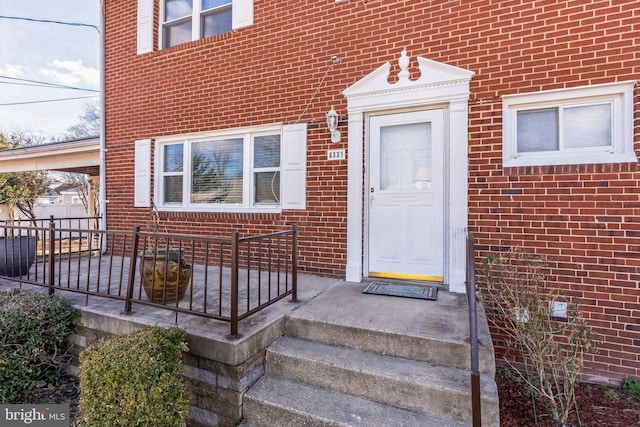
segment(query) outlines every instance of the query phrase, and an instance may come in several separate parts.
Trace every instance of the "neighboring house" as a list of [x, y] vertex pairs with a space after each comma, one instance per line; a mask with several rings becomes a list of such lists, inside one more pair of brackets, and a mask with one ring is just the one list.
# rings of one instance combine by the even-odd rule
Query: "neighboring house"
[[[128, 229], [148, 222], [152, 198], [171, 232], [228, 236], [236, 229], [247, 235], [299, 225], [299, 269], [309, 273], [339, 277], [355, 282], [377, 277], [439, 282], [454, 292], [464, 292], [465, 232], [474, 232], [479, 256], [516, 246], [549, 258], [551, 284], [579, 300], [589, 322], [601, 338], [598, 354], [589, 357], [585, 371], [595, 378], [619, 379], [640, 375], [640, 177], [636, 155], [640, 138], [634, 118], [640, 111], [635, 85], [640, 68], [640, 4], [636, 1], [515, 1], [327, 0], [316, 1], [252, 0], [214, 1], [163, 0], [105, 1], [105, 127], [106, 220], [110, 229]], [[334, 108], [342, 140], [334, 144], [324, 116]], [[496, 336], [496, 352], [505, 352], [503, 342]]]
[[[71, 185], [67, 184], [62, 184], [55, 188], [51, 189], [45, 194], [41, 196], [35, 201], [34, 211], [36, 219], [47, 219], [52, 216], [56, 218], [85, 218], [89, 216], [87, 210], [84, 206], [77, 191], [73, 189]], [[8, 206], [4, 205], [0, 207], [0, 220], [8, 220], [9, 216]], [[29, 217], [16, 207], [14, 210], [14, 219], [26, 220]]]

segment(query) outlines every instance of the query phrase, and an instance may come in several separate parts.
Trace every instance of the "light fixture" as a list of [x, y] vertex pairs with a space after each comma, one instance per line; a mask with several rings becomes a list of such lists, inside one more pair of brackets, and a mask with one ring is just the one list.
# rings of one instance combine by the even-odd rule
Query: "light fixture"
[[331, 133], [331, 143], [339, 143], [341, 139], [341, 133], [337, 130], [339, 117], [333, 106], [327, 114], [326, 118], [328, 127]]

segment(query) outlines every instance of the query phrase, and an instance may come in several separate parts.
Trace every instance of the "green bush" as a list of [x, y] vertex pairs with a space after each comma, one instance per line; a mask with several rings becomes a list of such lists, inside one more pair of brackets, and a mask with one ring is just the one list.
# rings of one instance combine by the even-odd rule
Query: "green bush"
[[0, 366], [0, 403], [18, 403], [28, 398], [30, 394], [52, 382], [69, 360], [67, 339], [79, 322], [81, 313], [63, 298], [40, 293], [25, 292], [17, 289], [0, 293]]
[[636, 378], [626, 378], [622, 384], [621, 389], [627, 393], [639, 399], [640, 399], [640, 379]]
[[95, 427], [158, 427], [177, 427], [183, 425], [188, 403], [188, 395], [179, 377], [182, 371], [181, 352], [187, 350], [185, 340], [186, 334], [184, 330], [176, 327], [169, 329], [158, 327], [147, 327], [128, 334], [118, 335], [102, 340], [86, 349], [80, 356], [80, 394], [79, 413], [83, 425]]

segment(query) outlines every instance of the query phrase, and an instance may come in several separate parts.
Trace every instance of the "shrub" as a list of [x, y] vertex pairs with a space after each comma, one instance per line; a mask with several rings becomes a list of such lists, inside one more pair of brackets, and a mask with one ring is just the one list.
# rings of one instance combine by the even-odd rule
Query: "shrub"
[[17, 289], [0, 293], [0, 377], [0, 403], [17, 403], [26, 399], [35, 391], [45, 386], [57, 376], [69, 360], [67, 339], [79, 322], [81, 313], [66, 300], [54, 295], [26, 292]]
[[[595, 350], [593, 337], [575, 302], [567, 304], [566, 319], [554, 318], [551, 308], [554, 301], [568, 301], [546, 285], [546, 273], [548, 268], [544, 259], [514, 250], [488, 257], [483, 264], [487, 283], [483, 296], [489, 319], [507, 338], [507, 345], [516, 348], [521, 357], [526, 372], [517, 371], [527, 383], [535, 397], [543, 400], [555, 425], [564, 425], [571, 410], [575, 405], [575, 385], [578, 374], [584, 363], [584, 354]], [[505, 360], [515, 369], [511, 360]]]
[[181, 352], [187, 350], [185, 340], [186, 334], [184, 330], [176, 327], [169, 329], [158, 327], [147, 327], [128, 334], [123, 334], [104, 339], [89, 347], [80, 356], [80, 401], [79, 405], [80, 419], [84, 425], [96, 427], [147, 427], [177, 427], [183, 425], [188, 403], [188, 395], [179, 377], [182, 371]]
[[640, 379], [636, 378], [626, 378], [622, 384], [621, 389], [627, 393], [639, 399], [640, 399]]

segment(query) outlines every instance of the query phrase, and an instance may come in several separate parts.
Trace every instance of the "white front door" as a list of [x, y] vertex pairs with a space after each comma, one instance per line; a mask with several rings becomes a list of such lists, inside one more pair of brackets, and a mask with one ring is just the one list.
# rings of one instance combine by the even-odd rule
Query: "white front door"
[[419, 111], [375, 116], [369, 118], [370, 152], [368, 204], [368, 276], [379, 277], [435, 281], [443, 282], [444, 272], [444, 153], [443, 146], [444, 142], [443, 109]]

